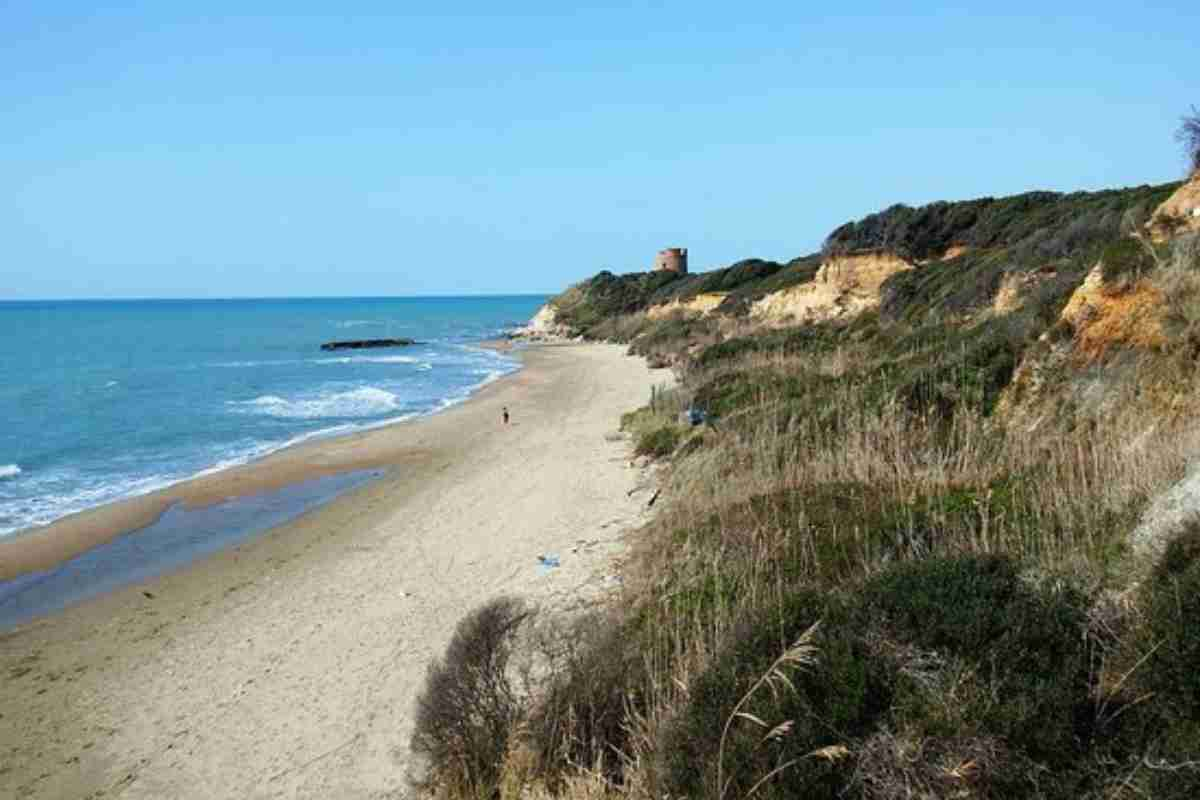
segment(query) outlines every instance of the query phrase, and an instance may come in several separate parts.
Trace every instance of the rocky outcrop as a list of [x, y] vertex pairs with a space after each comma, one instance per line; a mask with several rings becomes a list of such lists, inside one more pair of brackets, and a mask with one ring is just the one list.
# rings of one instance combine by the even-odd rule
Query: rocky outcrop
[[651, 306], [646, 312], [647, 318], [658, 319], [677, 313], [691, 314], [700, 316], [710, 313], [719, 307], [729, 293], [719, 292], [700, 294], [685, 300], [677, 299], [667, 303]]
[[1145, 228], [1153, 242], [1160, 243], [1182, 234], [1200, 231], [1200, 171], [1198, 171], [1155, 210]]
[[812, 281], [767, 295], [752, 305], [750, 313], [753, 318], [763, 321], [821, 321], [856, 315], [879, 305], [881, 285], [891, 276], [914, 267], [912, 263], [892, 253], [881, 251], [832, 256], [823, 263]]

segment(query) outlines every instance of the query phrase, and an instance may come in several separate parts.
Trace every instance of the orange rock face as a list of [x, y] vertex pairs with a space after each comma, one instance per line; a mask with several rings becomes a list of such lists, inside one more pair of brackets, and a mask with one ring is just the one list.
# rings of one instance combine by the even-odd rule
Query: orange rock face
[[1166, 343], [1162, 322], [1164, 297], [1161, 291], [1142, 280], [1129, 289], [1114, 291], [1104, 284], [1101, 265], [1097, 265], [1072, 296], [1060, 317], [1072, 325], [1075, 332], [1075, 348], [1077, 353], [1087, 359], [1099, 357], [1111, 347], [1119, 344], [1147, 348], [1156, 348]]

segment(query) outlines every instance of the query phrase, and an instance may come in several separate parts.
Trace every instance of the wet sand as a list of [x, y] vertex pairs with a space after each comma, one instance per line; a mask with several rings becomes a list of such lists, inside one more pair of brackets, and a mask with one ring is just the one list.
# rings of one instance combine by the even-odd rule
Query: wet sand
[[[244, 544], [152, 581], [123, 588], [0, 635], [0, 797], [404, 797], [412, 703], [431, 658], [440, 653], [460, 616], [490, 597], [510, 592], [555, 605], [570, 604], [604, 590], [611, 556], [620, 549], [621, 531], [640, 520], [647, 497], [645, 471], [629, 466], [628, 443], [615, 435], [621, 413], [645, 402], [652, 385], [670, 380], [612, 345], [534, 347], [522, 354], [525, 369], [486, 388], [465, 404], [426, 419], [293, 448], [258, 462], [62, 522], [63, 540], [25, 538], [0, 552], [7, 569], [48, 564], [156, 516], [177, 500], [194, 507], [355, 469], [383, 468], [386, 476]], [[543, 571], [536, 558], [546, 553], [560, 556], [561, 568]], [[512, 425], [500, 424], [500, 407], [512, 410]]]

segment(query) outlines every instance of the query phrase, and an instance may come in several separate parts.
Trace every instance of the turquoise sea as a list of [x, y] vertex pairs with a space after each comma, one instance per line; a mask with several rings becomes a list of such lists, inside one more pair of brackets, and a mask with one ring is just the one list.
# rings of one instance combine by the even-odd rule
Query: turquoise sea
[[[0, 302], [0, 538], [114, 500], [146, 493], [204, 472], [247, 462], [306, 439], [341, 434], [433, 413], [466, 399], [478, 387], [518, 368], [515, 361], [477, 344], [529, 319], [546, 298], [542, 296], [481, 297]], [[333, 339], [416, 338], [416, 346], [375, 350], [322, 352], [319, 344]]]

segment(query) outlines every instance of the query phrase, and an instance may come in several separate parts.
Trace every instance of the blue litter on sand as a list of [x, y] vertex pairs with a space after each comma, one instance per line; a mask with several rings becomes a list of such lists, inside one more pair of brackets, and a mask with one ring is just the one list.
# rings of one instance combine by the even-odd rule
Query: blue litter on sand
[[551, 569], [557, 568], [560, 566], [559, 557], [555, 555], [538, 555], [538, 564], [540, 571], [544, 574]]

